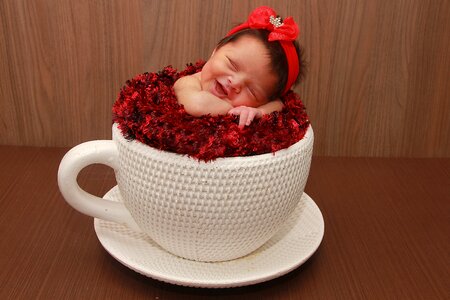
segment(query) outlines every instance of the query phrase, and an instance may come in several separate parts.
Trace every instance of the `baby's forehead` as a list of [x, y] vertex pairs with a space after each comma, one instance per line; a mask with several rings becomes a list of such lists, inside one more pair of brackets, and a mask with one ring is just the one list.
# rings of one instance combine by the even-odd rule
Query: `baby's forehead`
[[259, 40], [253, 37], [249, 36], [250, 37], [244, 36], [235, 41], [233, 41], [223, 46], [229, 46], [225, 47], [230, 54], [234, 54], [237, 58], [242, 57], [246, 57], [250, 58], [241, 62], [242, 63], [253, 63], [253, 59], [260, 59], [260, 65], [265, 65], [269, 70], [272, 58], [270, 54], [270, 50]]

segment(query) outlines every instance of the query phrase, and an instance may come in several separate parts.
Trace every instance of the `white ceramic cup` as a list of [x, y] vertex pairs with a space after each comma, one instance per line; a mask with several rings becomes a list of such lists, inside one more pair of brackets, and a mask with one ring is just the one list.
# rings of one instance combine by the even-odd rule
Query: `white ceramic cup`
[[[174, 254], [188, 259], [200, 261], [223, 261], [245, 256], [260, 247], [272, 237], [298, 204], [308, 177], [312, 154], [313, 142], [313, 132], [310, 125], [303, 139], [288, 148], [272, 153], [244, 157], [220, 158], [210, 162], [200, 162], [187, 156], [158, 150], [137, 141], [129, 141], [124, 138], [116, 124], [113, 124], [113, 140], [90, 141], [76, 146], [69, 151], [61, 161], [58, 173], [58, 184], [61, 192], [66, 201], [77, 210], [89, 216], [119, 223], [144, 232], [163, 248]], [[94, 196], [81, 189], [77, 183], [77, 175], [84, 167], [96, 163], [106, 164], [114, 169], [118, 186], [124, 203], [110, 201]]]

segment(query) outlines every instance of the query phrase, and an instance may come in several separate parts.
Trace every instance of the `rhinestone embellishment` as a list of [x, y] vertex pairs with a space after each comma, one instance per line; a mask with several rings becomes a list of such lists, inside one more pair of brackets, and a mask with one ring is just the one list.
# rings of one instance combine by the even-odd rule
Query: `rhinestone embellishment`
[[269, 22], [276, 28], [277, 28], [283, 25], [282, 20], [281, 22], [281, 17], [278, 17], [270, 16]]

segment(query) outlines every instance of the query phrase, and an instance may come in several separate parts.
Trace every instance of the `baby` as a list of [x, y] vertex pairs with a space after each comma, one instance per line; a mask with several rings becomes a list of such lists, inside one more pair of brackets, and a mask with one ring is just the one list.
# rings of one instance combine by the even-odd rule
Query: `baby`
[[299, 32], [298, 27], [290, 16], [282, 22], [273, 9], [266, 7], [259, 7], [252, 12], [247, 21], [231, 30], [225, 38], [220, 41], [201, 71], [195, 74], [178, 79], [173, 86], [178, 102], [184, 105], [186, 112], [194, 116], [200, 116], [206, 114], [216, 115], [227, 114], [239, 115], [239, 127], [249, 126], [254, 119], [275, 111], [281, 111], [283, 107], [280, 97], [288, 91], [299, 79], [299, 72], [302, 62], [300, 49], [295, 39]]

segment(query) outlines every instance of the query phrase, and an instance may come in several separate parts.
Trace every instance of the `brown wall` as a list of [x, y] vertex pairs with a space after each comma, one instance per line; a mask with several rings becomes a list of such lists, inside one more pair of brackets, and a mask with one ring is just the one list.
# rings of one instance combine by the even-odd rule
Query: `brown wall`
[[208, 57], [215, 43], [234, 25], [244, 20], [253, 7], [264, 4], [272, 5], [282, 16], [293, 15], [301, 27], [300, 43], [304, 46], [309, 64], [306, 80], [296, 89], [306, 105], [316, 134], [315, 154], [338, 156], [394, 156], [429, 157], [450, 156], [450, 41], [450, 1], [400, 0], [350, 0], [254, 1], [114, 0], [0, 0], [0, 144], [48, 146], [72, 146], [85, 140], [110, 138], [111, 106], [124, 82], [136, 74], [146, 71], [155, 71], [169, 64], [181, 69], [185, 63]]

